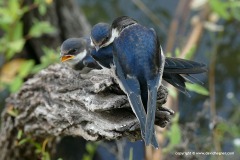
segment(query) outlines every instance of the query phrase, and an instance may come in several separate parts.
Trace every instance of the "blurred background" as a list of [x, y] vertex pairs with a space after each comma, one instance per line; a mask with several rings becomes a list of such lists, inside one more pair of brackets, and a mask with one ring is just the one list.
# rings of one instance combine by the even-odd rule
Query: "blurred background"
[[117, 16], [126, 15], [135, 19], [143, 25], [155, 29], [166, 56], [179, 57], [205, 63], [208, 67], [208, 73], [195, 76], [201, 81], [197, 85], [187, 84], [190, 97], [180, 93], [167, 84], [169, 91], [169, 97], [165, 106], [175, 110], [175, 115], [171, 123], [165, 129], [157, 128], [158, 139], [161, 146], [159, 150], [154, 150], [149, 147], [145, 147], [142, 141], [132, 143], [125, 139], [118, 140], [114, 142], [102, 142], [90, 143], [80, 138], [64, 137], [59, 143], [54, 154], [48, 153], [47, 149], [43, 152], [36, 152], [41, 159], [69, 159], [73, 160], [82, 159], [86, 160], [91, 159], [155, 159], [159, 160], [170, 159], [196, 159], [200, 157], [191, 153], [196, 152], [225, 152], [232, 155], [201, 155], [202, 159], [240, 159], [240, 77], [240, 0], [173, 0], [169, 1], [161, 0], [107, 0], [103, 1], [91, 0], [71, 0], [67, 1], [61, 0], [0, 0], [0, 111], [4, 110], [4, 102], [9, 95], [17, 92], [25, 81], [41, 70], [55, 63], [59, 63], [59, 47], [64, 40], [71, 37], [77, 37], [88, 36], [93, 25], [99, 22], [111, 23]]

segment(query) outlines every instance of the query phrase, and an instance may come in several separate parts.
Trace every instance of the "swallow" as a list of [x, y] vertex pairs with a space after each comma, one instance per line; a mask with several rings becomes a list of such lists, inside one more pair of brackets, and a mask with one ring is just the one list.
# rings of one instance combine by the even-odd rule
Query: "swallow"
[[60, 56], [61, 62], [65, 63], [73, 69], [78, 71], [83, 74], [85, 74], [92, 70], [93, 69], [102, 69], [102, 67], [92, 58], [90, 52], [91, 54], [92, 50], [96, 50], [94, 48], [90, 47], [90, 39], [88, 38], [69, 38], [62, 43], [60, 51]]
[[111, 26], [110, 31], [111, 32], [107, 31], [108, 35], [101, 43], [96, 43], [95, 39], [91, 38], [94, 36], [94, 30], [92, 30], [90, 39], [98, 51], [102, 48], [108, 47], [112, 47], [113, 63], [110, 65], [121, 88], [126, 94], [129, 100], [132, 109], [139, 121], [141, 130], [142, 136], [145, 141], [146, 145], [152, 144], [156, 148], [158, 148], [158, 143], [155, 134], [154, 124], [155, 118], [156, 107], [157, 91], [161, 83], [162, 76], [165, 58], [162, 51], [161, 51], [157, 36], [154, 30], [145, 27], [139, 24], [131, 18], [124, 16], [118, 18], [114, 20]]

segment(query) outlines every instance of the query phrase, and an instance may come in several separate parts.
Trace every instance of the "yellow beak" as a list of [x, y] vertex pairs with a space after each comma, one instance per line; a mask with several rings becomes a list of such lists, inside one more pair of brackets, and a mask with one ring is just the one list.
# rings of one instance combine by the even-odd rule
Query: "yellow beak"
[[76, 56], [70, 55], [65, 55], [61, 57], [61, 62], [65, 62], [66, 61], [74, 58]]

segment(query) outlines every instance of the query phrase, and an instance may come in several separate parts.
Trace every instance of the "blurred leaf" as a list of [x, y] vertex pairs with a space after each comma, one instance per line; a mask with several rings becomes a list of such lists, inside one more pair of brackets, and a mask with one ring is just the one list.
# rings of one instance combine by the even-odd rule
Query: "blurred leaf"
[[215, 13], [216, 13], [221, 17], [227, 20], [229, 20], [231, 16], [228, 10], [229, 5], [228, 4], [225, 0], [225, 2], [220, 0], [212, 0], [208, 1], [210, 5], [210, 6]]
[[133, 160], [133, 148], [131, 147], [129, 151], [129, 160]]
[[171, 95], [175, 100], [177, 97], [177, 92], [175, 88], [171, 87], [169, 89], [168, 87], [169, 95]]
[[209, 91], [205, 88], [202, 86], [197, 84], [187, 83], [186, 84], [186, 88], [191, 91], [195, 92], [202, 95], [208, 96], [209, 95]]
[[7, 107], [7, 113], [12, 116], [15, 117], [17, 117], [18, 113], [18, 110], [15, 109], [13, 105], [11, 105]]
[[45, 2], [48, 4], [50, 4], [54, 1], [52, 0], [45, 0]]
[[23, 80], [31, 71], [34, 65], [34, 61], [33, 60], [15, 59], [9, 62], [4, 65], [1, 71], [0, 77], [0, 81], [6, 83], [9, 87], [9, 88], [12, 93], [18, 91], [21, 86], [23, 82]]
[[14, 20], [16, 20], [16, 19], [18, 15], [18, 13], [19, 15], [21, 11], [20, 8], [20, 3], [18, 1], [14, 0], [10, 0], [8, 1], [8, 5], [9, 11], [13, 14], [11, 14]]
[[15, 117], [17, 116], [17, 113], [12, 110], [9, 110], [7, 113], [12, 116]]
[[20, 128], [18, 131], [17, 138], [19, 140], [22, 138], [23, 132]]
[[28, 138], [27, 138], [20, 140], [18, 143], [18, 145], [22, 145], [30, 141], [30, 139]]
[[181, 49], [177, 48], [175, 50], [175, 57], [179, 57], [180, 55], [180, 50]]
[[31, 73], [36, 73], [45, 68], [49, 66], [49, 65], [59, 61], [59, 57], [57, 53], [56, 55], [56, 50], [50, 49], [46, 47], [43, 47], [43, 48], [45, 55], [42, 56], [40, 60], [41, 60], [41, 63], [37, 65], [35, 65], [31, 71]]
[[11, 83], [10, 86], [10, 91], [13, 93], [19, 90], [22, 85], [23, 81], [24, 78], [29, 74], [31, 70], [34, 65], [34, 61], [32, 60], [26, 60], [24, 63], [23, 62], [19, 68], [19, 72], [18, 74]]
[[186, 56], [184, 58], [189, 60], [192, 59], [193, 56], [196, 50], [196, 46], [193, 46], [186, 54]]
[[9, 8], [0, 7], [0, 16], [1, 20], [0, 23], [1, 28], [4, 27], [4, 29], [8, 29], [3, 26], [7, 24], [8, 26], [9, 24], [14, 22], [14, 20], [11, 15], [9, 10], [7, 9]]
[[235, 124], [231, 124], [228, 122], [222, 122], [218, 124], [217, 125], [216, 129], [223, 134], [227, 132], [228, 133], [232, 136], [235, 137], [240, 137], [240, 128]]
[[32, 60], [28, 60], [26, 61], [21, 65], [19, 73], [19, 76], [23, 78], [27, 76], [30, 72], [34, 65], [34, 61]]
[[231, 12], [233, 16], [233, 17], [239, 21], [240, 21], [240, 1], [234, 1], [236, 2], [232, 2], [231, 5]]
[[47, 67], [48, 66], [46, 66], [42, 64], [37, 64], [39, 65], [35, 65], [31, 71], [32, 74], [34, 74]]
[[12, 50], [7, 50], [6, 53], [6, 58], [8, 59], [12, 58], [15, 54], [16, 53]]
[[22, 22], [18, 22], [16, 25], [16, 26], [13, 31], [13, 35], [12, 33], [13, 37], [13, 40], [18, 40], [23, 38], [23, 23]]
[[41, 57], [41, 62], [43, 63], [52, 64], [54, 62], [59, 62], [59, 54], [56, 54], [57, 51], [53, 49], [45, 47], [43, 47], [43, 50], [45, 54], [45, 56]]
[[[5, 43], [6, 45], [6, 41], [5, 37], [1, 37], [0, 40], [0, 46], [6, 46]], [[5, 53], [6, 49], [6, 47], [0, 47], [0, 54], [1, 54]]]
[[38, 10], [41, 16], [42, 15], [43, 17], [44, 13], [45, 15], [47, 11], [47, 7], [46, 4], [39, 4]]
[[25, 43], [25, 39], [21, 38], [23, 39], [19, 39], [8, 43], [8, 49], [9, 49], [6, 56], [8, 59], [12, 58], [12, 57], [15, 53], [20, 52], [23, 48]]
[[[171, 143], [175, 145], [180, 143], [181, 135], [181, 130], [179, 124], [178, 125], [179, 119], [179, 113], [176, 113], [174, 117], [172, 119], [172, 124], [170, 128], [170, 132], [168, 132], [168, 135], [170, 135], [170, 140], [172, 141]], [[176, 136], [177, 135], [179, 136]]]
[[168, 51], [165, 55], [167, 56], [165, 57], [171, 57], [171, 53], [169, 52]]
[[174, 146], [180, 143], [181, 137], [181, 132], [180, 128], [178, 124], [173, 124], [175, 125], [172, 125], [170, 130], [172, 131], [169, 133], [170, 139], [171, 144], [170, 145]]
[[41, 144], [37, 142], [36, 143], [32, 137], [30, 143], [34, 145], [36, 149], [37, 154], [38, 153], [41, 153], [42, 149], [41, 151]]
[[94, 154], [96, 149], [95, 145], [91, 143], [87, 143], [86, 145], [86, 149], [89, 154], [92, 155]]
[[13, 59], [15, 60], [10, 60], [12, 61], [8, 62], [5, 64], [4, 65], [1, 70], [0, 79], [0, 81], [7, 83], [10, 83], [18, 73], [20, 69], [20, 66], [27, 60], [21, 59]]
[[44, 152], [43, 154], [42, 152], [42, 160], [51, 160], [50, 155], [48, 152]]
[[84, 154], [83, 156], [83, 160], [92, 160], [97, 148], [97, 143], [92, 143], [90, 142], [86, 144], [86, 150], [88, 153], [89, 154]]
[[82, 160], [91, 160], [91, 157], [89, 155], [85, 154], [84, 154], [82, 158]]
[[38, 4], [38, 10], [41, 16], [45, 15], [47, 11], [47, 6], [52, 3], [52, 0], [34, 0], [34, 2], [37, 6]]
[[34, 24], [31, 28], [29, 32], [29, 36], [31, 37], [35, 37], [36, 38], [42, 36], [44, 34], [48, 34], [53, 33], [55, 32], [55, 28], [51, 26], [49, 22], [45, 21], [40, 21], [42, 22], [37, 21], [36, 20]]
[[240, 20], [240, 1], [236, 0], [229, 0], [225, 1], [219, 0], [212, 0], [210, 1], [209, 2], [210, 6], [212, 10], [216, 13], [222, 18], [228, 20], [235, 18], [235, 19]]
[[12, 82], [11, 81], [10, 88], [10, 92], [13, 93], [17, 92], [20, 88], [23, 82], [23, 79], [21, 77], [17, 76], [17, 78], [16, 76]]

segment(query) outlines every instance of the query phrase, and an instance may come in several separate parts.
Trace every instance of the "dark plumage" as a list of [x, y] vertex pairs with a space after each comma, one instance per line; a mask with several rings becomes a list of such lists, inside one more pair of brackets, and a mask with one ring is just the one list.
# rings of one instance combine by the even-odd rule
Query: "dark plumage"
[[111, 31], [110, 33], [110, 28], [109, 24], [105, 23], [98, 23], [98, 25], [102, 26], [101, 28], [93, 26], [92, 31], [91, 29], [91, 34], [93, 38], [94, 36], [94, 39], [91, 39], [93, 43], [94, 46], [97, 46], [102, 47], [102, 46], [108, 39], [111, 35], [110, 36]]
[[66, 63], [72, 68], [79, 71], [81, 73], [88, 73], [90, 70], [95, 69], [101, 69], [101, 68], [98, 64], [91, 56], [90, 52], [91, 52], [96, 49], [90, 47], [90, 39], [88, 38], [71, 38], [64, 41], [61, 46], [61, 53], [60, 51], [61, 61], [65, 63]]
[[111, 36], [115, 38], [112, 43], [113, 47], [113, 60], [114, 64], [115, 74], [120, 85], [122, 89], [127, 95], [132, 108], [140, 123], [140, 127], [142, 132], [142, 136], [145, 141], [146, 145], [152, 144], [156, 148], [158, 148], [158, 143], [155, 134], [154, 124], [155, 120], [156, 104], [157, 94], [158, 88], [161, 83], [164, 62], [165, 58], [159, 47], [160, 47], [156, 33], [153, 29], [149, 29], [139, 24], [134, 20], [128, 17], [120, 17], [114, 20], [112, 24], [112, 34]]

